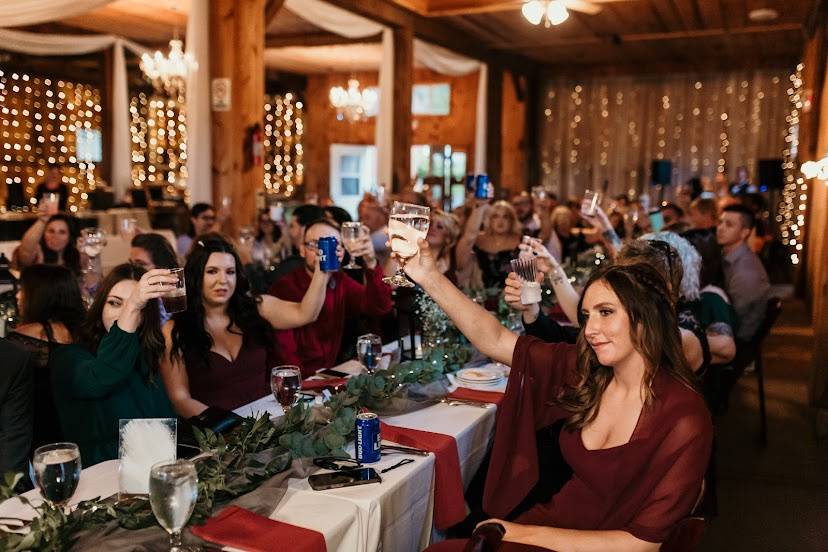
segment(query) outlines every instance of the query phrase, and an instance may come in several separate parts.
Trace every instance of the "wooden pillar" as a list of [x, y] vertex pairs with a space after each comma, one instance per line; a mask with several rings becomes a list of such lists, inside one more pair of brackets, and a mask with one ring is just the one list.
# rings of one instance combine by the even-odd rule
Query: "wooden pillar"
[[411, 28], [394, 28], [394, 83], [393, 148], [392, 152], [393, 174], [392, 191], [397, 192], [406, 187], [410, 179], [410, 160], [412, 140], [412, 127], [411, 100], [413, 81], [413, 33]]
[[541, 80], [537, 74], [526, 75], [525, 84], [525, 128], [525, 176], [528, 189], [541, 184], [539, 156], [539, 135], [541, 124]]
[[212, 112], [212, 150], [213, 202], [218, 207], [225, 196], [232, 199], [232, 207], [226, 231], [233, 232], [238, 224], [249, 224], [254, 220], [256, 192], [263, 188], [263, 169], [261, 165], [250, 165], [247, 152], [250, 128], [256, 124], [263, 125], [264, 112], [265, 74], [263, 57], [265, 0], [210, 0], [210, 79], [222, 78], [231, 79], [230, 110]]
[[495, 190], [501, 190], [503, 185], [502, 178], [502, 121], [503, 99], [503, 82], [504, 72], [501, 66], [491, 63], [488, 68], [487, 100], [486, 157], [486, 168], [488, 176], [495, 186]]

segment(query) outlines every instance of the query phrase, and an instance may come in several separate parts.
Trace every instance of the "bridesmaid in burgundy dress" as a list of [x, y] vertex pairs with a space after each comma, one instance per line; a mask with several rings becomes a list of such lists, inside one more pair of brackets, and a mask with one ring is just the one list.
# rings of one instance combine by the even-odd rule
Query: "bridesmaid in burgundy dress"
[[[545, 343], [533, 337], [518, 337], [456, 289], [436, 269], [426, 242], [421, 239], [419, 256], [406, 264], [406, 273], [424, 288], [480, 351], [495, 360], [512, 366], [506, 393], [498, 412], [495, 441], [484, 494], [484, 510], [499, 519], [507, 516], [531, 490], [539, 475], [535, 431], [562, 419], [567, 420], [559, 440], [562, 453], [574, 472], [571, 478], [547, 504], [538, 504], [511, 522], [494, 519], [506, 528], [501, 551], [543, 549], [565, 552], [570, 550], [657, 551], [680, 520], [689, 515], [700, 494], [712, 443], [712, 421], [683, 355], [675, 309], [665, 281], [653, 267], [643, 264], [609, 267], [591, 276], [578, 307], [582, 328], [576, 345]], [[446, 541], [431, 548], [435, 551], [462, 551], [465, 541]]]
[[269, 394], [269, 370], [275, 363], [273, 329], [287, 329], [302, 326], [315, 320], [322, 308], [329, 274], [316, 269], [310, 286], [301, 303], [284, 301], [269, 295], [255, 297], [250, 294], [250, 286], [235, 248], [222, 236], [214, 233], [200, 236], [194, 243], [185, 266], [187, 309], [175, 315], [164, 327], [166, 351], [161, 370], [168, 395], [177, 413], [184, 418], [199, 415], [210, 406], [232, 410]]

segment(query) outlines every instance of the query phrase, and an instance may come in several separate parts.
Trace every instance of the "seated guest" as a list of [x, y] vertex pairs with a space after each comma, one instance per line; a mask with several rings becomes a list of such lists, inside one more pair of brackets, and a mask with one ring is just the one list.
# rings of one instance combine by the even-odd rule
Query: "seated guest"
[[746, 194], [758, 192], [758, 188], [750, 182], [750, 175], [746, 166], [739, 166], [736, 171], [737, 177], [737, 181], [731, 183], [729, 190], [731, 196], [736, 197]]
[[305, 228], [310, 223], [325, 217], [325, 210], [317, 205], [306, 204], [296, 207], [293, 211], [287, 229], [287, 238], [285, 248], [288, 255], [279, 263], [274, 271], [268, 275], [268, 280], [272, 282], [277, 280], [296, 269], [304, 265], [304, 260], [299, 251], [304, 235]]
[[258, 215], [257, 220], [257, 231], [255, 239], [252, 244], [251, 257], [254, 262], [265, 268], [269, 268], [272, 264], [281, 262], [287, 239], [283, 240], [281, 228], [271, 219], [269, 210], [261, 210]]
[[12, 263], [19, 270], [35, 264], [52, 264], [65, 266], [76, 275], [80, 274], [80, 254], [76, 246], [77, 234], [74, 221], [64, 214], [51, 214], [44, 209], [39, 209], [37, 221], [25, 232], [20, 244], [13, 252]]
[[[160, 268], [169, 269], [179, 267], [179, 261], [170, 243], [164, 236], [155, 233], [142, 233], [132, 238], [129, 261], [145, 270], [151, 270]], [[160, 321], [162, 326], [169, 320], [170, 316], [163, 307], [163, 301], [158, 301], [160, 312]]]
[[61, 166], [55, 163], [49, 163], [46, 176], [46, 180], [38, 184], [33, 197], [39, 202], [46, 194], [55, 193], [59, 194], [58, 211], [66, 211], [67, 201], [69, 197], [68, 187], [62, 181]]
[[522, 227], [521, 234], [536, 237], [539, 235], [541, 228], [541, 219], [535, 212], [532, 196], [525, 191], [512, 197], [511, 203], [521, 224]]
[[130, 262], [146, 270], [151, 270], [159, 268], [171, 269], [179, 266], [176, 254], [167, 238], [159, 234], [153, 233], [143, 233], [137, 235], [132, 239], [129, 257]]
[[518, 256], [521, 237], [521, 226], [513, 207], [507, 201], [498, 201], [491, 205], [484, 203], [478, 203], [470, 215], [456, 250], [457, 268], [461, 271], [467, 270], [468, 265], [475, 262], [481, 273], [483, 287], [502, 289], [504, 280], [511, 270], [510, 261]]
[[332, 221], [341, 227], [344, 222], [352, 222], [353, 220], [351, 216], [346, 209], [335, 205], [331, 205], [323, 208], [325, 212], [325, 217]]
[[685, 216], [684, 210], [676, 204], [671, 202], [664, 202], [661, 207], [661, 211], [664, 224], [662, 230], [680, 233], [690, 228], [688, 223], [684, 220]]
[[146, 271], [134, 265], [127, 263], [115, 267], [104, 279], [85, 318], [78, 344], [68, 345], [55, 349], [50, 358], [53, 395], [65, 440], [78, 443], [84, 467], [118, 457], [118, 425], [120, 419], [166, 417], [175, 416], [158, 373], [164, 347], [159, 320], [159, 311], [154, 301], [172, 290], [177, 279], [165, 269]]
[[190, 227], [187, 233], [178, 236], [176, 247], [177, 252], [180, 257], [186, 257], [191, 247], [193, 240], [196, 236], [210, 232], [215, 229], [217, 218], [216, 212], [212, 205], [205, 203], [197, 203], [191, 208], [190, 215]]
[[390, 248], [388, 244], [389, 240], [387, 227], [388, 225], [388, 215], [386, 210], [380, 203], [375, 196], [366, 193], [358, 206], [358, 217], [359, 221], [368, 227], [376, 256], [381, 267], [385, 266], [390, 256]]
[[569, 262], [573, 264], [577, 263], [577, 255], [588, 248], [584, 235], [576, 227], [578, 216], [572, 208], [566, 205], [560, 205], [553, 210], [550, 220], [551, 230], [547, 243], [549, 249], [558, 261], [562, 263]]
[[[345, 327], [361, 317], [379, 317], [389, 313], [392, 309], [391, 288], [382, 281], [383, 274], [377, 262], [370, 236], [364, 236], [353, 250], [354, 256], [363, 259], [365, 284], [361, 284], [339, 271], [332, 274], [326, 289], [322, 311], [314, 322], [292, 329], [277, 332], [279, 355], [285, 363], [299, 365], [305, 377], [312, 375], [319, 369], [332, 367], [337, 363]], [[288, 301], [294, 301], [306, 294], [313, 280], [317, 278], [318, 264], [317, 241], [323, 237], [335, 237], [341, 245], [341, 237], [338, 227], [327, 219], [322, 219], [307, 226], [303, 243], [300, 250], [304, 259], [304, 264], [273, 284], [268, 292], [272, 295]], [[344, 249], [340, 244], [336, 251], [341, 263], [344, 256]]]
[[49, 360], [54, 350], [61, 345], [73, 343], [78, 339], [85, 312], [85, 307], [76, 278], [67, 268], [53, 265], [33, 265], [22, 270], [17, 300], [21, 320], [16, 328], [6, 337], [30, 353], [29, 364], [34, 384], [34, 419], [32, 448], [63, 440], [56, 409], [52, 396]]
[[718, 211], [716, 201], [711, 198], [699, 198], [690, 203], [689, 218], [692, 228], [682, 233], [681, 236], [688, 240], [700, 253], [702, 260], [700, 279], [711, 284], [719, 287], [723, 286], [722, 261], [722, 255], [721, 250], [716, 240], [716, 229], [718, 222]]
[[737, 339], [743, 341], [749, 341], [763, 322], [770, 288], [768, 277], [763, 265], [756, 254], [748, 247], [747, 242], [754, 225], [754, 217], [749, 209], [741, 205], [731, 205], [724, 208], [721, 214], [717, 228], [717, 240], [722, 249], [725, 290], [731, 299], [736, 313], [738, 322]]
[[458, 281], [456, 270], [455, 248], [460, 234], [459, 222], [454, 215], [438, 209], [431, 211], [431, 220], [427, 237], [430, 246], [435, 252], [436, 260], [439, 270], [457, 285]]
[[0, 339], [0, 358], [4, 359], [0, 365], [0, 444], [0, 475], [9, 472], [27, 472], [27, 466], [32, 447], [33, 407], [33, 384], [34, 373], [30, 368], [29, 361], [30, 353], [6, 339]]
[[[512, 522], [503, 522], [506, 542], [559, 550], [657, 550], [680, 520], [689, 514], [699, 495], [712, 444], [712, 423], [684, 357], [671, 293], [658, 271], [648, 264], [617, 265], [596, 271], [587, 283], [578, 308], [583, 328], [576, 345], [545, 343], [532, 337], [515, 335], [458, 290], [439, 273], [427, 243], [421, 239], [419, 255], [405, 264], [406, 273], [429, 294], [482, 354], [512, 367], [506, 392], [498, 411], [495, 437], [483, 501], [485, 512], [504, 518], [524, 499], [538, 480], [539, 470], [535, 443], [536, 431], [562, 419], [566, 421], [559, 438], [560, 447], [574, 474], [548, 503], [535, 505]], [[463, 551], [464, 543], [447, 541], [431, 549]], [[500, 551], [520, 549], [506, 544]]]
[[186, 419], [200, 414], [209, 407], [232, 410], [269, 394], [269, 369], [275, 365], [273, 329], [288, 329], [303, 326], [315, 320], [321, 310], [329, 274], [316, 270], [299, 302], [289, 302], [269, 296], [252, 296], [239, 256], [231, 244], [219, 234], [208, 234], [197, 237], [185, 266], [187, 309], [173, 316], [163, 329], [166, 348], [161, 371], [168, 394], [177, 413]]

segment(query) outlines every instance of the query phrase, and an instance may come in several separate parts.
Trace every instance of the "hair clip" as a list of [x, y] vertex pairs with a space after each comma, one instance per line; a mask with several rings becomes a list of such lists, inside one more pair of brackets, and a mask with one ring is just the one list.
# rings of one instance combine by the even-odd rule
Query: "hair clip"
[[198, 240], [197, 243], [200, 247], [206, 247], [203, 241], [202, 240]]

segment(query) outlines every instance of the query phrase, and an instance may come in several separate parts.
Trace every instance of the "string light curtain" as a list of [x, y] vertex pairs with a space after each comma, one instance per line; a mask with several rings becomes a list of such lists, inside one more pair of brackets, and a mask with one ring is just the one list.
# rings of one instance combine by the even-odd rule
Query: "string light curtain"
[[0, 149], [0, 193], [3, 206], [9, 185], [20, 185], [27, 197], [31, 198], [38, 183], [45, 179], [48, 163], [61, 164], [62, 179], [71, 193], [66, 206], [71, 213], [86, 207], [89, 192], [95, 189], [99, 170], [93, 162], [77, 159], [76, 132], [86, 130], [100, 130], [102, 126], [101, 91], [91, 85], [29, 75], [0, 69]]
[[807, 208], [808, 186], [804, 177], [800, 174], [798, 158], [800, 112], [803, 108], [802, 75], [804, 65], [800, 63], [794, 72], [789, 76], [786, 89], [789, 112], [786, 118], [787, 126], [785, 136], [784, 161], [783, 165], [785, 177], [784, 178], [783, 199], [779, 202], [776, 220], [780, 225], [780, 235], [784, 244], [790, 248], [790, 258], [793, 265], [799, 264], [805, 225], [805, 216]]
[[279, 197], [290, 198], [304, 182], [304, 151], [303, 147], [304, 125], [304, 105], [293, 92], [282, 95], [265, 96], [265, 117], [263, 145], [264, 149], [264, 188], [266, 194], [275, 194]]
[[132, 98], [130, 106], [132, 143], [132, 172], [133, 186], [140, 188], [147, 186], [164, 186], [165, 195], [182, 195], [187, 198], [187, 129], [183, 95], [175, 98], [158, 95], [150, 95], [142, 92]]
[[542, 119], [541, 156], [543, 183], [560, 195], [580, 195], [585, 188], [599, 189], [605, 180], [609, 183], [609, 193], [618, 194], [633, 189], [642, 190], [650, 179], [650, 162], [656, 159], [672, 160], [673, 164], [672, 184], [684, 182], [695, 176], [713, 178], [718, 171], [734, 178], [736, 166], [745, 165], [753, 172], [759, 158], [782, 158], [785, 147], [786, 117], [790, 112], [787, 102], [788, 73], [783, 71], [741, 71], [728, 73], [697, 75], [607, 77], [595, 76], [578, 80], [559, 78], [546, 82]]

